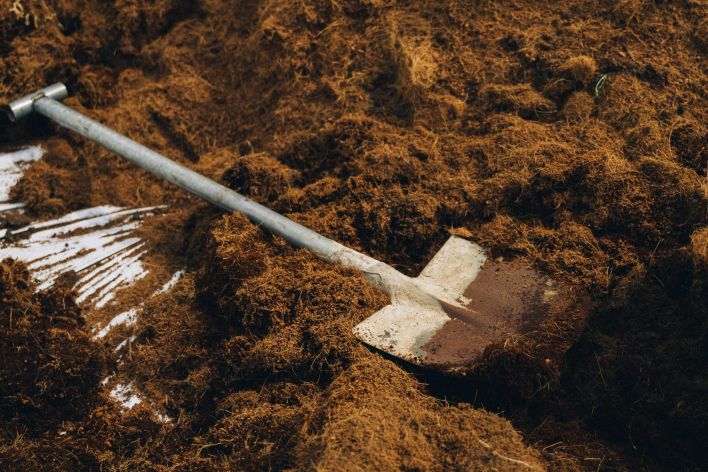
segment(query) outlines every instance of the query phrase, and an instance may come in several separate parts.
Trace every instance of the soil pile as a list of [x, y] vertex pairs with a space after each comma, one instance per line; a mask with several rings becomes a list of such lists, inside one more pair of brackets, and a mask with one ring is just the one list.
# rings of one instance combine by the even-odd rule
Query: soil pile
[[[0, 422], [2, 429], [0, 448], [0, 465], [11, 471], [21, 464], [28, 465], [23, 460], [32, 453], [28, 452], [45, 433], [55, 434], [64, 422], [81, 421], [98, 403], [101, 376], [108, 367], [108, 357], [100, 347], [91, 342], [84, 328], [84, 320], [69, 293], [60, 290], [36, 294], [27, 267], [9, 260], [0, 263], [0, 327], [2, 331], [0, 346], [3, 361], [0, 370]], [[53, 445], [45, 445], [46, 464], [59, 465]]]
[[9, 259], [0, 266], [0, 293], [3, 335], [0, 341], [3, 363], [0, 375], [2, 420], [29, 424], [73, 417], [82, 413], [98, 389], [101, 374], [107, 363], [101, 349], [90, 341], [84, 329], [84, 321], [70, 294], [62, 291], [34, 294], [34, 287], [27, 268]]
[[[170, 425], [157, 425], [148, 410], [109, 417], [105, 430], [130, 431], [108, 446], [92, 446], [92, 460], [106, 467], [225, 468], [412, 467], [599, 469], [700, 467], [708, 434], [707, 390], [706, 177], [706, 7], [699, 1], [442, 2], [233, 0], [85, 3], [20, 1], [0, 15], [0, 95], [11, 98], [50, 82], [66, 81], [75, 94], [68, 102], [126, 134], [331, 237], [415, 276], [451, 233], [474, 239], [497, 257], [520, 260], [587, 289], [595, 309], [591, 320], [559, 318], [523, 346], [497, 346], [467, 380], [418, 377], [359, 345], [351, 336], [351, 326], [388, 302], [356, 274], [328, 266], [268, 236], [238, 216], [222, 217], [92, 144], [55, 129], [39, 118], [0, 130], [1, 144], [54, 136], [50, 152], [15, 189], [14, 197], [30, 203], [29, 213], [45, 215], [102, 203], [129, 205], [165, 203], [176, 209], [173, 223], [149, 235], [192, 272], [173, 294], [149, 302], [136, 333], [139, 341], [120, 370], [174, 419]], [[527, 449], [507, 421], [470, 405], [503, 411], [536, 449]], [[148, 428], [140, 445], [124, 442], [138, 426]], [[96, 427], [96, 409], [82, 428]]]

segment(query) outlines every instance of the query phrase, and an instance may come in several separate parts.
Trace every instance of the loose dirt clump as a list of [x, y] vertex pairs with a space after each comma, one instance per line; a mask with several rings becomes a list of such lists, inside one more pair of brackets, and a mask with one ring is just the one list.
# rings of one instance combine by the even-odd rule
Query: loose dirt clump
[[3, 362], [0, 374], [0, 411], [6, 426], [13, 423], [24, 428], [16, 429], [16, 434], [33, 434], [34, 428], [56, 426], [57, 422], [83, 415], [95, 400], [101, 375], [107, 367], [107, 359], [101, 349], [90, 341], [84, 327], [84, 320], [79, 309], [72, 300], [71, 294], [61, 290], [36, 294], [27, 268], [11, 259], [0, 263], [0, 296], [2, 315], [0, 319], [3, 335], [0, 339]]
[[692, 235], [691, 242], [691, 246], [695, 263], [698, 267], [708, 265], [708, 227], [707, 227], [697, 231]]
[[[146, 232], [165, 260], [187, 261], [187, 275], [174, 291], [147, 301], [135, 331], [136, 338], [115, 376], [132, 381], [147, 401], [124, 416], [107, 402], [87, 403], [84, 412], [56, 409], [54, 424], [71, 423], [65, 444], [48, 436], [3, 443], [5, 457], [36, 457], [51, 452], [76, 468], [167, 470], [407, 468], [614, 470], [702, 468], [707, 437], [706, 318], [706, 162], [705, 5], [692, 1], [441, 2], [244, 0], [162, 1], [149, 4], [21, 0], [21, 12], [0, 10], [0, 95], [9, 99], [61, 79], [73, 91], [68, 103], [141, 142], [322, 233], [416, 276], [451, 233], [484, 245], [492, 258], [520, 261], [585, 291], [593, 314], [587, 319], [560, 308], [533, 336], [493, 346], [465, 379], [441, 378], [382, 357], [354, 340], [351, 327], [389, 302], [356, 273], [324, 264], [234, 215], [224, 216], [94, 145], [35, 117], [15, 125], [0, 124], [0, 145], [51, 139], [46, 157], [33, 166], [13, 192], [32, 216], [46, 216], [97, 204], [131, 205], [165, 204], [174, 209]], [[172, 418], [172, 423], [158, 423], [153, 408]], [[23, 296], [39, 307], [29, 288]], [[69, 300], [56, 292], [46, 300]]]
[[0, 261], [0, 351], [3, 360], [0, 373], [0, 467], [6, 470], [28, 470], [33, 467], [43, 469], [48, 467], [79, 466], [84, 464], [83, 458], [72, 457], [61, 450], [66, 438], [52, 439], [71, 424], [84, 422], [93, 409], [102, 404], [99, 383], [111, 362], [101, 347], [91, 342], [80, 310], [73, 301], [70, 293], [60, 289], [37, 293], [26, 266], [11, 260]]
[[304, 427], [304, 438], [297, 451], [298, 468], [305, 469], [312, 465], [323, 470], [366, 469], [374, 465], [382, 470], [480, 470], [489, 469], [516, 470], [544, 470], [538, 454], [523, 444], [508, 423], [501, 421], [486, 411], [465, 406], [458, 407], [443, 405], [421, 393], [420, 386], [406, 373], [386, 360], [373, 358], [354, 365], [332, 383], [319, 400], [317, 409], [307, 420]]
[[31, 214], [54, 215], [60, 215], [68, 211], [72, 211], [89, 206], [91, 199], [91, 183], [87, 175], [77, 172], [78, 159], [69, 143], [62, 140], [50, 141], [46, 147], [47, 151], [40, 162], [28, 169], [20, 183], [13, 188], [11, 196], [12, 200], [27, 202], [31, 209]]

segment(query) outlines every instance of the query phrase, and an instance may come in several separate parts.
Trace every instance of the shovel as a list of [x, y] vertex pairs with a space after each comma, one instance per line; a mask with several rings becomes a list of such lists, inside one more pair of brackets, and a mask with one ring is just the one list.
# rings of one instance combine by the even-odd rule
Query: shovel
[[359, 270], [370, 283], [380, 288], [390, 296], [391, 303], [357, 325], [353, 333], [363, 342], [381, 351], [415, 364], [450, 372], [460, 371], [477, 361], [487, 347], [513, 337], [522, 336], [547, 315], [554, 299], [563, 297], [557, 283], [522, 263], [488, 259], [481, 247], [462, 238], [451, 236], [417, 278], [408, 277], [386, 264], [329, 239], [255, 202], [226, 187], [163, 156], [60, 103], [68, 94], [67, 88], [60, 82], [14, 101], [4, 108], [13, 123], [35, 111], [120, 155], [150, 172], [226, 210], [240, 212], [267, 231], [283, 238], [296, 247], [307, 248], [324, 260]]

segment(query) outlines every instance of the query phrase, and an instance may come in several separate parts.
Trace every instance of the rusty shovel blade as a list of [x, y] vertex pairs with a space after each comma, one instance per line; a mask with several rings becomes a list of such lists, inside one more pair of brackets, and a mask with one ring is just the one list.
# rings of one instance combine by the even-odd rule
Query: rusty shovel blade
[[353, 328], [355, 335], [366, 344], [392, 355], [416, 364], [448, 371], [464, 368], [473, 364], [490, 344], [502, 343], [510, 337], [523, 335], [526, 327], [542, 318], [555, 298], [561, 293], [553, 280], [522, 263], [488, 259], [481, 247], [469, 241], [453, 236], [443, 246], [418, 277], [392, 291], [392, 302]]

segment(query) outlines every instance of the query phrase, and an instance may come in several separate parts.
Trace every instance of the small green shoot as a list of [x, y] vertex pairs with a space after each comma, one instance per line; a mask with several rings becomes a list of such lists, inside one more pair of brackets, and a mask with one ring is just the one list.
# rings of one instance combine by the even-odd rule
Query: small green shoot
[[595, 98], [599, 98], [601, 89], [603, 85], [607, 79], [610, 73], [606, 73], [601, 76], [596, 83], [594, 87], [594, 96]]

